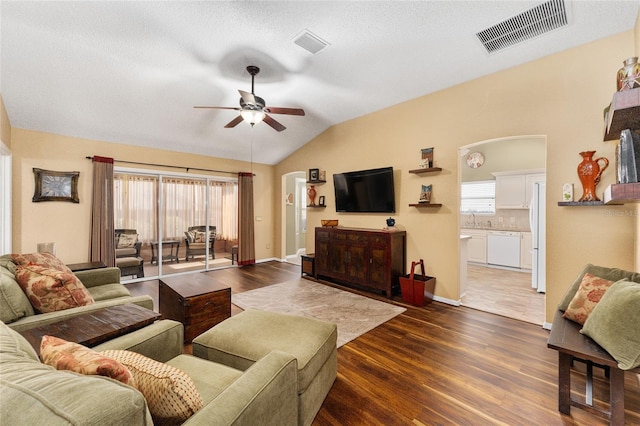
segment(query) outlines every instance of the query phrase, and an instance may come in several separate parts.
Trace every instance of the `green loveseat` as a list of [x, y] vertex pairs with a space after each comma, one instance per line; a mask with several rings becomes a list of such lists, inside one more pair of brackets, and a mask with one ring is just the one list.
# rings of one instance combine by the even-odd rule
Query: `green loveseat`
[[[131, 350], [178, 368], [191, 377], [203, 400], [204, 406], [186, 421], [184, 425], [297, 425], [297, 373], [295, 357], [273, 350], [244, 372], [221, 364], [182, 354], [183, 325], [177, 321], [164, 320], [92, 348], [98, 351], [112, 349]], [[0, 322], [0, 425], [47, 425], [51, 426], [75, 424], [108, 426], [113, 425], [152, 425], [152, 420], [143, 395], [132, 387], [102, 376], [86, 376], [66, 371], [59, 371], [40, 362], [34, 350], [22, 336], [4, 324]]]
[[114, 267], [75, 272], [75, 274], [89, 291], [95, 301], [95, 304], [47, 313], [36, 313], [24, 292], [15, 279], [15, 266], [10, 255], [2, 255], [0, 259], [0, 320], [14, 329], [19, 331], [54, 322], [74, 316], [111, 306], [129, 303], [134, 303], [153, 311], [153, 299], [149, 296], [132, 296], [125, 286], [120, 283], [120, 270]]

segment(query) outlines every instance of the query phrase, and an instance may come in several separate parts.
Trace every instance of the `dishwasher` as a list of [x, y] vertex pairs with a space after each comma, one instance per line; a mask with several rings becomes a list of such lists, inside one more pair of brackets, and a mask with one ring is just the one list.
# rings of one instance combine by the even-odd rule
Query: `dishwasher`
[[520, 268], [520, 251], [521, 233], [519, 232], [505, 231], [487, 231], [487, 263], [493, 265]]

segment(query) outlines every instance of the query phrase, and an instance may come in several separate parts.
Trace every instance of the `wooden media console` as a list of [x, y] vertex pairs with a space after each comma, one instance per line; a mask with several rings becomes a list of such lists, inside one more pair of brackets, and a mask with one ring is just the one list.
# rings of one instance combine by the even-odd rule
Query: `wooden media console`
[[337, 227], [339, 228], [317, 227], [315, 231], [315, 273], [317, 278], [327, 278], [336, 282], [381, 291], [390, 299], [399, 288], [399, 277], [405, 274], [406, 240], [406, 232], [391, 228], [381, 230]]

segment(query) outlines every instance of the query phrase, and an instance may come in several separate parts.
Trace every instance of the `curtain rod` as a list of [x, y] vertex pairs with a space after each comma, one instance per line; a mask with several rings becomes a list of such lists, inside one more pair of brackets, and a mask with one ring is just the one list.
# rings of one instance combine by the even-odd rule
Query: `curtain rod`
[[[130, 164], [142, 165], [151, 166], [172, 168], [179, 169], [184, 169], [188, 172], [191, 170], [212, 172], [219, 173], [224, 173], [233, 175], [237, 175], [241, 172], [234, 172], [219, 170], [199, 168], [180, 166], [169, 165], [150, 163], [119, 160], [113, 159], [114, 162]], [[94, 160], [92, 156], [87, 156], [86, 159]]]

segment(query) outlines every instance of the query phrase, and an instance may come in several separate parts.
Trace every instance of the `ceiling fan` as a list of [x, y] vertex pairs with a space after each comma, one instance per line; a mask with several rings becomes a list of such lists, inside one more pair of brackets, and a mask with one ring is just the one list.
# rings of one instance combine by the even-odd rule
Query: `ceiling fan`
[[224, 128], [233, 128], [244, 120], [248, 121], [253, 127], [255, 123], [263, 121], [277, 131], [282, 131], [287, 128], [266, 113], [305, 116], [304, 110], [299, 108], [266, 107], [264, 99], [254, 94], [254, 81], [255, 77], [260, 71], [259, 67], [251, 65], [246, 68], [251, 76], [251, 93], [239, 90], [241, 97], [239, 102], [241, 107], [194, 106], [194, 108], [227, 109], [240, 111], [240, 115], [225, 125]]

